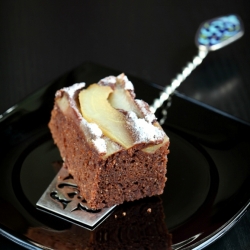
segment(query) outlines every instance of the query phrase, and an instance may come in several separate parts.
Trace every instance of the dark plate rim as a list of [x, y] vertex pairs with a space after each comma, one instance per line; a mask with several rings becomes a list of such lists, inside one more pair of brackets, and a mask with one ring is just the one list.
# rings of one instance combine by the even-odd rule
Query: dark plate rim
[[[234, 216], [218, 229], [208, 236], [193, 244], [188, 246], [187, 248], [180, 248], [183, 249], [196, 249], [194, 250], [202, 249], [206, 247], [214, 242], [220, 238], [234, 226], [244, 215], [247, 211], [250, 205], [250, 197], [247, 203], [246, 203], [242, 207]], [[0, 234], [15, 243], [19, 245], [28, 249], [40, 249], [40, 245], [33, 242], [27, 238], [21, 235], [17, 234], [10, 229], [1, 224], [0, 227]], [[173, 94], [186, 101], [190, 102], [216, 113], [234, 120], [245, 125], [250, 126], [250, 123], [247, 122], [225, 112], [220, 110], [201, 102], [187, 96], [177, 91]], [[33, 98], [37, 93], [41, 91], [41, 94], [48, 86], [52, 85], [51, 83], [45, 85], [39, 89], [30, 94], [25, 98], [19, 102], [8, 109], [0, 115], [0, 123], [4, 121], [7, 117], [14, 114], [18, 108], [20, 106], [28, 99]], [[147, 84], [153, 88], [160, 90], [162, 90], [162, 86], [156, 84], [152, 84], [148, 82], [143, 80]], [[173, 249], [179, 249], [175, 245], [173, 245]]]

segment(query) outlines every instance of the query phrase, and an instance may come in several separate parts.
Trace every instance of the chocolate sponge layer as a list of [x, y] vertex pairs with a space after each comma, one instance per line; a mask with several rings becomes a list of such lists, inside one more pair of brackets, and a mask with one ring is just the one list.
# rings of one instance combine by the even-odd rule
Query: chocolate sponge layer
[[76, 120], [61, 111], [59, 107], [55, 104], [49, 125], [53, 138], [59, 149], [65, 165], [69, 172], [74, 178], [80, 190], [81, 195], [84, 197], [90, 207], [94, 209], [99, 209], [117, 204], [121, 204], [125, 201], [133, 201], [148, 196], [158, 195], [162, 193], [166, 182], [166, 167], [169, 142], [165, 144], [154, 153], [147, 153], [140, 150], [148, 145], [143, 144], [139, 144], [127, 150], [124, 149], [112, 155], [105, 159], [91, 146]]

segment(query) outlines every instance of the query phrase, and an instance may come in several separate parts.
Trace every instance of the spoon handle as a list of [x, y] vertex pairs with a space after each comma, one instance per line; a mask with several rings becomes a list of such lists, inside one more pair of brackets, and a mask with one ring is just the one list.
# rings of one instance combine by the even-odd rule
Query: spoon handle
[[175, 78], [172, 80], [171, 84], [164, 89], [160, 94], [159, 98], [155, 99], [151, 107], [150, 108], [151, 111], [154, 112], [160, 107], [161, 107], [165, 100], [166, 101], [169, 97], [169, 96], [173, 94], [174, 92], [180, 85], [191, 73], [198, 65], [200, 65], [208, 53], [210, 51], [206, 50], [198, 50], [198, 54], [194, 57], [192, 61], [187, 63], [186, 65], [183, 69], [181, 73], [177, 74]]
[[[195, 38], [195, 42], [198, 49], [198, 53], [191, 62], [187, 63], [187, 65], [183, 68], [182, 73], [178, 74], [166, 88], [160, 94], [159, 98], [155, 99], [153, 103], [150, 107], [150, 111], [154, 112], [163, 105], [165, 101], [170, 99], [170, 97], [174, 92], [180, 85], [191, 73], [197, 66], [201, 64], [204, 59], [207, 55], [209, 51], [214, 51], [224, 47], [228, 45], [242, 37], [244, 33], [244, 29], [243, 24], [240, 18], [236, 15], [225, 16], [216, 18], [206, 21], [202, 23], [197, 31]], [[162, 113], [163, 117], [160, 121], [162, 125], [166, 119], [167, 113], [166, 109], [162, 109]], [[171, 102], [167, 105], [170, 106]]]

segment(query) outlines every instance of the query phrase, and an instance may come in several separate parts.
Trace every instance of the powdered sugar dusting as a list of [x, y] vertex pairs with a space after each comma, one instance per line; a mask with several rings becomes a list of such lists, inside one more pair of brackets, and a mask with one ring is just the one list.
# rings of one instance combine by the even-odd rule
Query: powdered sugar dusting
[[111, 86], [116, 84], [116, 77], [114, 76], [110, 76], [106, 77], [102, 79], [97, 83], [104, 86]]
[[62, 90], [68, 94], [70, 98], [74, 98], [74, 93], [75, 95], [76, 91], [81, 89], [85, 87], [86, 84], [83, 82], [79, 83], [76, 83], [73, 85], [72, 86], [63, 88]]
[[98, 150], [100, 153], [106, 153], [107, 151], [107, 149], [106, 144], [104, 139], [100, 138], [95, 138], [97, 139], [92, 139], [92, 141], [94, 145]]
[[69, 87], [65, 87], [60, 91], [67, 93], [68, 97], [68, 101], [70, 102], [71, 106], [71, 107], [75, 112], [80, 123], [80, 125], [86, 136], [93, 144], [97, 151], [102, 154], [106, 154], [107, 151], [106, 146], [105, 140], [101, 138], [103, 135], [102, 131], [98, 126], [98, 125], [94, 123], [90, 123], [85, 120], [77, 106], [76, 101], [78, 97], [79, 90], [83, 89], [85, 87], [85, 83], [81, 82], [83, 83], [77, 83]]
[[126, 90], [134, 90], [134, 87], [131, 81], [128, 80], [127, 76], [123, 73], [117, 76], [118, 77], [113, 76], [109, 76], [102, 79], [97, 83], [104, 86], [116, 87], [120, 86], [119, 85]]
[[[153, 125], [153, 123], [156, 119], [155, 115], [151, 112], [147, 103], [141, 100], [135, 100], [134, 97], [134, 87], [131, 81], [129, 81], [126, 75], [122, 73], [116, 77], [114, 76], [109, 76], [99, 81], [98, 84], [105, 86], [109, 86], [113, 89], [117, 88], [121, 88], [127, 90], [131, 95], [135, 104], [135, 108], [140, 110], [138, 117], [135, 112], [131, 111], [125, 112], [126, 118], [127, 127], [130, 131], [133, 137], [134, 141], [134, 145], [141, 143], [149, 143], [158, 144], [163, 142], [165, 134], [163, 130]], [[83, 82], [81, 83], [77, 83], [69, 87], [66, 87], [57, 92], [57, 97], [62, 98], [64, 93], [66, 93], [67, 99], [71, 106], [74, 110], [81, 127], [87, 139], [95, 148], [100, 154], [111, 154], [114, 152], [121, 150], [120, 146], [115, 144], [109, 137], [108, 139], [104, 135], [102, 131], [96, 123], [91, 123], [86, 120], [82, 115], [79, 109], [79, 104], [77, 100], [79, 92], [85, 87], [85, 83]]]
[[134, 90], [134, 87], [131, 81], [128, 80], [127, 76], [123, 73], [117, 76], [118, 81], [119, 80], [122, 80], [124, 84], [124, 89], [127, 90]]
[[99, 153], [105, 153], [107, 152], [106, 143], [104, 139], [100, 137], [104, 136], [103, 135], [102, 131], [97, 124], [87, 122], [82, 116], [80, 117], [79, 117], [82, 130], [86, 133], [85, 134], [93, 144]]
[[149, 105], [145, 102], [141, 100], [136, 99], [135, 102], [140, 109], [143, 114], [146, 121], [150, 123], [151, 123], [157, 120], [157, 119], [154, 114], [154, 113], [151, 112], [149, 108]]
[[164, 137], [165, 133], [161, 130], [149, 122], [148, 123], [145, 119], [139, 118], [138, 118], [134, 112], [130, 111], [127, 115], [127, 123], [135, 138], [137, 144], [138, 143], [142, 143], [157, 142], [161, 143], [164, 139]]
[[98, 126], [96, 123], [88, 123], [88, 127], [90, 131], [91, 134], [95, 135], [95, 137], [101, 137], [102, 135], [102, 131]]

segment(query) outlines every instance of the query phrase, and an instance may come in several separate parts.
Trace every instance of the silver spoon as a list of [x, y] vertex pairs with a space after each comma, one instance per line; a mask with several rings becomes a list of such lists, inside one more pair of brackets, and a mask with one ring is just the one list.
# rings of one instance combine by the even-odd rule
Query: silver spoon
[[[154, 113], [158, 108], [162, 106], [165, 101], [169, 99], [169, 98], [180, 85], [191, 73], [197, 66], [201, 64], [204, 59], [210, 51], [214, 51], [224, 47], [228, 45], [242, 37], [244, 33], [244, 29], [243, 24], [239, 16], [235, 15], [229, 15], [216, 18], [206, 21], [202, 23], [197, 31], [195, 38], [195, 43], [198, 48], [198, 54], [194, 57], [192, 61], [187, 63], [187, 64], [183, 69], [181, 73], [176, 75], [176, 77], [172, 80], [171, 84], [164, 89], [160, 94], [159, 98], [154, 100], [153, 104], [150, 106], [150, 110]], [[166, 119], [167, 113], [166, 109], [163, 109], [162, 112], [163, 117], [160, 121], [160, 125], [164, 123]]]

